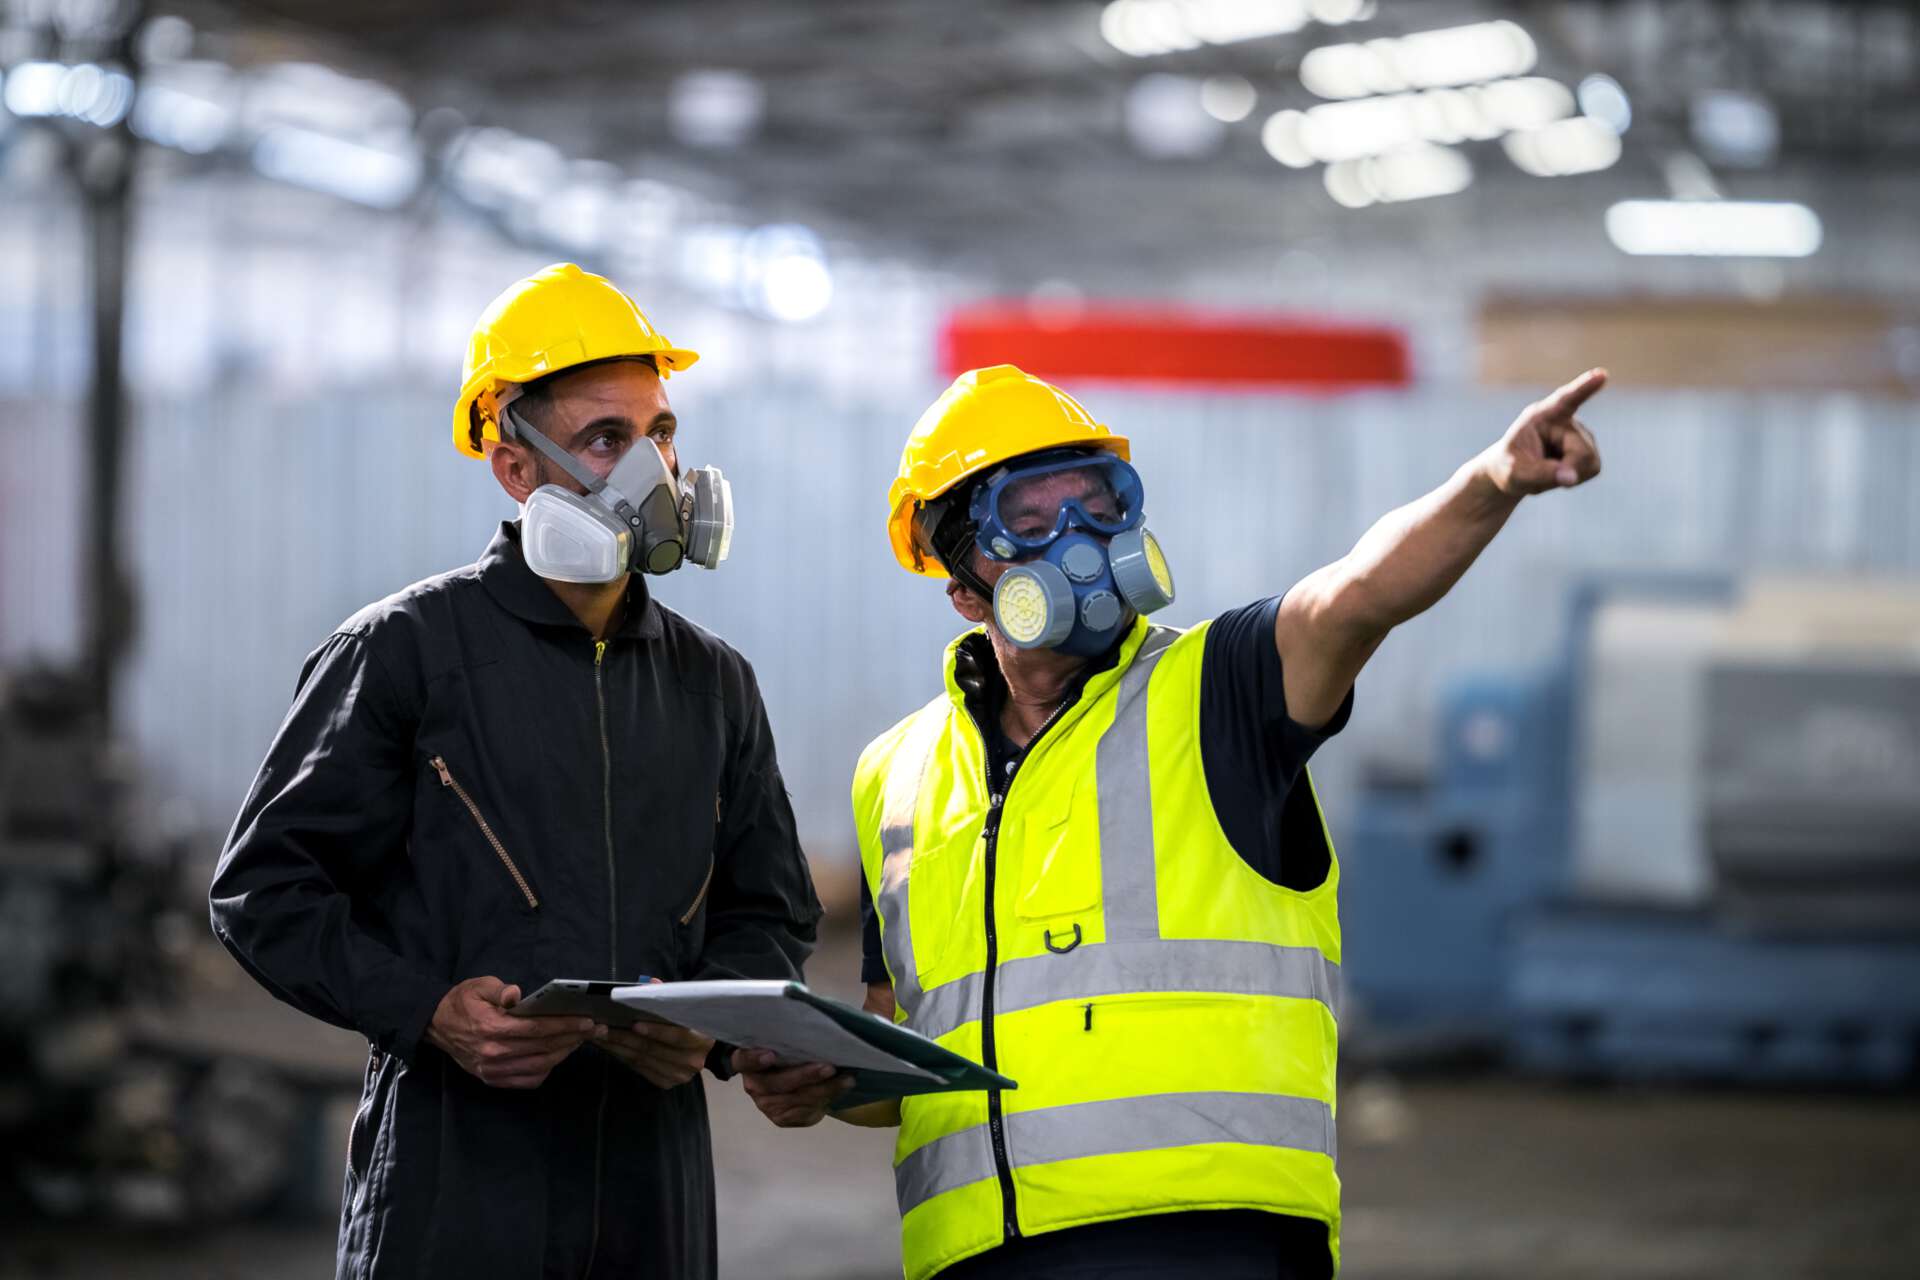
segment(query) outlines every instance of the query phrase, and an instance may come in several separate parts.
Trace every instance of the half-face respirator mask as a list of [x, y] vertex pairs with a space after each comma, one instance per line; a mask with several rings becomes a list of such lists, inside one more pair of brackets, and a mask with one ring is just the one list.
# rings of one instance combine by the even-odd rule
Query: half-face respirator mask
[[993, 588], [994, 619], [1007, 639], [1020, 648], [1051, 648], [1076, 656], [1094, 657], [1107, 650], [1131, 622], [1134, 613], [1148, 614], [1172, 602], [1175, 593], [1171, 573], [1156, 538], [1144, 527], [1143, 489], [1136, 471], [1113, 453], [1055, 452], [1040, 454], [995, 472], [974, 490], [969, 513], [978, 547], [989, 559], [1013, 563]]
[[583, 496], [554, 483], [537, 487], [521, 506], [522, 550], [529, 568], [543, 579], [575, 583], [609, 583], [636, 571], [663, 575], [689, 561], [711, 570], [728, 556], [734, 521], [730, 485], [716, 467], [696, 468], [676, 480], [657, 444], [646, 436], [635, 442], [603, 480], [507, 406], [499, 407], [500, 419], [512, 438], [530, 444], [588, 490]]

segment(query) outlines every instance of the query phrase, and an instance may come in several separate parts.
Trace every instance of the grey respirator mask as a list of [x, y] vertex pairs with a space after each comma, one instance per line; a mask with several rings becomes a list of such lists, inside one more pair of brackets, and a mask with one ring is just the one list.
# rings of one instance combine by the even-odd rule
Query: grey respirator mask
[[528, 443], [588, 490], [583, 496], [553, 483], [537, 487], [521, 506], [522, 551], [530, 569], [544, 579], [574, 583], [613, 582], [635, 571], [665, 575], [688, 561], [714, 570], [728, 556], [733, 528], [731, 486], [716, 467], [695, 468], [676, 481], [655, 441], [645, 436], [633, 444], [604, 480], [506, 406], [500, 407], [501, 421], [513, 439]]

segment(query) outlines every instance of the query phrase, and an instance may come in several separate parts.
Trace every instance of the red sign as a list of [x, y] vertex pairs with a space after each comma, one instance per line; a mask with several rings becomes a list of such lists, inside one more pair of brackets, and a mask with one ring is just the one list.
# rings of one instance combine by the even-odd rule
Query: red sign
[[1209, 313], [1156, 306], [1037, 306], [1023, 302], [978, 304], [950, 314], [940, 334], [942, 367], [948, 377], [972, 368], [1011, 363], [1039, 377], [1057, 381], [1093, 380], [1209, 386], [1225, 389], [1283, 389], [1329, 391], [1368, 387], [1401, 387], [1411, 383], [1406, 336], [1395, 328], [1286, 317]]

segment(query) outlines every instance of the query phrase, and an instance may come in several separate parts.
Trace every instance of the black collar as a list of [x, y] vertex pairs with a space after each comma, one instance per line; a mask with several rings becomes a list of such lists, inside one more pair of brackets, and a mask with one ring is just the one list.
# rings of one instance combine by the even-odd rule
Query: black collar
[[[516, 521], [504, 521], [478, 562], [480, 581], [497, 604], [516, 616], [535, 625], [567, 627], [585, 631], [585, 627], [548, 585], [527, 566], [520, 544], [520, 528]], [[652, 600], [643, 575], [635, 574], [629, 576], [626, 603], [615, 636], [650, 640], [659, 638], [664, 633], [659, 608]]]
[[[997, 731], [1001, 712], [1009, 693], [990, 639], [983, 630], [963, 637], [955, 654], [955, 680], [964, 695], [969, 710], [985, 732], [990, 727]], [[1106, 652], [1086, 664], [1071, 680], [1064, 693], [1062, 706], [1070, 706], [1078, 700], [1090, 680], [1096, 675], [1117, 665], [1128, 631], [1124, 632]]]

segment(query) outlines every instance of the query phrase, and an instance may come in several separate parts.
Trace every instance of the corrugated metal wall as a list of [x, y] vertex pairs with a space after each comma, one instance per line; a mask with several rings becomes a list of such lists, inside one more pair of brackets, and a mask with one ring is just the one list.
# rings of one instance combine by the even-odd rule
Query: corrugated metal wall
[[[141, 585], [140, 630], [124, 700], [127, 726], [147, 762], [213, 827], [228, 822], [285, 707], [303, 655], [354, 609], [415, 579], [474, 558], [511, 507], [483, 467], [457, 458], [446, 441], [445, 396], [373, 389], [326, 401], [249, 392], [141, 404], [131, 463], [129, 548]], [[1363, 679], [1353, 729], [1316, 766], [1337, 823], [1363, 757], [1422, 760], [1436, 690], [1470, 667], [1512, 667], [1543, 659], [1557, 640], [1562, 587], [1591, 567], [1779, 567], [1920, 572], [1920, 423], [1909, 405], [1842, 400], [1612, 392], [1592, 406], [1608, 472], [1597, 486], [1529, 503], [1451, 599], [1389, 641]], [[670, 387], [683, 418], [683, 459], [726, 468], [740, 509], [733, 559], [715, 575], [688, 569], [659, 584], [661, 599], [720, 632], [751, 658], [761, 675], [804, 837], [817, 857], [851, 856], [846, 787], [860, 745], [936, 689], [938, 650], [961, 627], [937, 585], [899, 572], [882, 537], [883, 496], [906, 431], [929, 398], [860, 404], [807, 385], [704, 392], [695, 377]], [[1518, 397], [1452, 390], [1323, 399], [1144, 394], [1084, 387], [1093, 409], [1133, 436], [1154, 526], [1172, 555], [1181, 597], [1165, 616], [1182, 624], [1275, 591], [1346, 549], [1374, 517], [1437, 483], [1505, 428]], [[75, 639], [79, 460], [74, 406], [0, 402], [0, 659], [70, 651]]]

